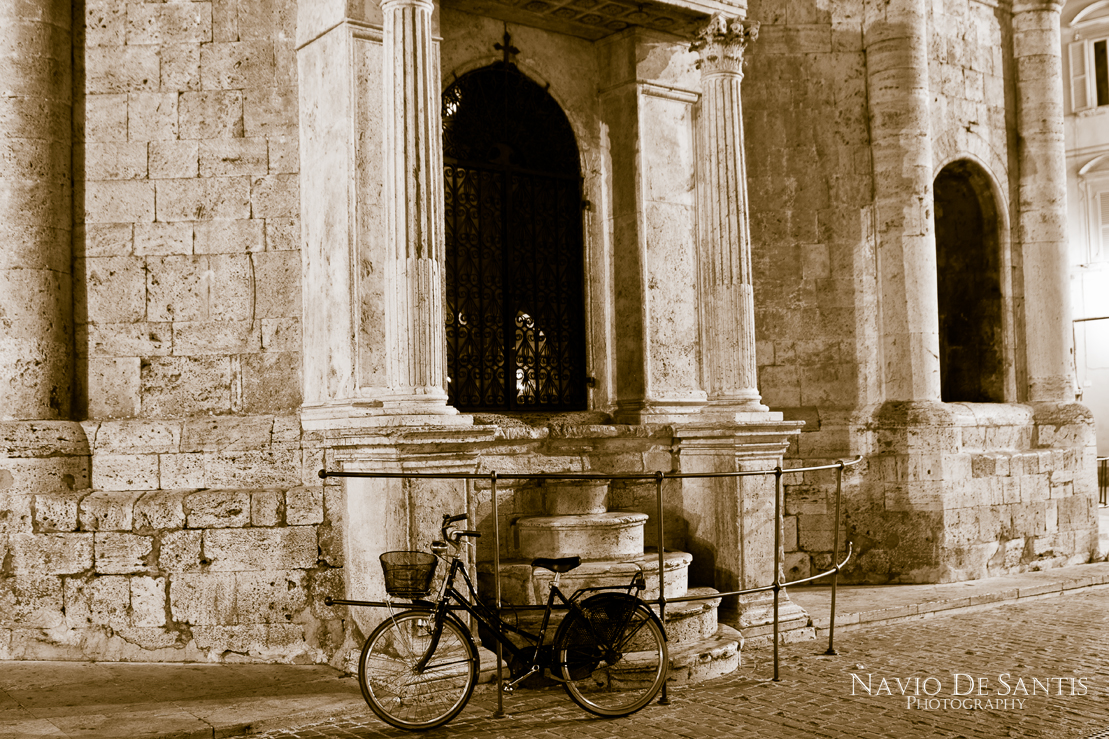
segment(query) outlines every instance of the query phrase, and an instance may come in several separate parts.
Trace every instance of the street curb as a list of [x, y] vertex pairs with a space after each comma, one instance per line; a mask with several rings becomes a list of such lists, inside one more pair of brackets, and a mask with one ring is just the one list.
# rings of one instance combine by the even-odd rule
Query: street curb
[[[958, 599], [900, 606], [893, 608], [837, 615], [835, 625], [837, 631], [854, 630], [859, 628], [912, 621], [979, 611], [1009, 604], [1049, 598], [1078, 590], [1093, 589], [1102, 589], [1109, 586], [1109, 575], [1070, 581], [1063, 581], [1022, 588], [1016, 588]], [[828, 636], [830, 617], [810, 618], [810, 623], [816, 630], [817, 638]]]

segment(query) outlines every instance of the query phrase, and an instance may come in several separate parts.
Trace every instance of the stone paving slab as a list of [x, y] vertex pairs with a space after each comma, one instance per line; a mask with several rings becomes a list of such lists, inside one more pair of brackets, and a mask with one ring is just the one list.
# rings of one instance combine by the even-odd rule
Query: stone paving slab
[[[780, 681], [774, 681], [770, 648], [746, 651], [745, 666], [734, 674], [671, 692], [670, 706], [651, 705], [629, 717], [609, 720], [593, 718], [579, 709], [558, 689], [515, 694], [506, 699], [507, 718], [492, 718], [495, 695], [476, 695], [464, 712], [447, 726], [420, 734], [427, 739], [507, 739], [539, 737], [545, 739], [625, 738], [706, 739], [718, 737], [793, 738], [988, 739], [1007, 737], [1034, 739], [1089, 739], [1109, 728], [1109, 588], [1070, 591], [1057, 597], [1008, 602], [992, 609], [958, 613], [949, 618], [866, 625], [842, 635], [836, 656], [826, 656], [819, 641], [781, 646]], [[388, 727], [367, 713], [263, 733], [260, 739], [399, 739], [413, 734]]]
[[[769, 648], [746, 649], [739, 672], [689, 688], [673, 689], [671, 707], [650, 706], [633, 717], [612, 721], [594, 720], [571, 703], [561, 690], [520, 691], [505, 700], [511, 720], [491, 719], [497, 695], [481, 685], [465, 712], [445, 729], [423, 736], [532, 737], [579, 739], [586, 737], [845, 736], [1030, 736], [1083, 738], [1109, 726], [1109, 587], [1109, 564], [1095, 564], [966, 584], [839, 588], [836, 644], [842, 658], [823, 658], [824, 640], [782, 645], [782, 682], [773, 682]], [[354, 680], [326, 667], [282, 665], [204, 665], [61, 662], [0, 662], [0, 739], [51, 737], [95, 739], [210, 739], [264, 732], [272, 739], [303, 737], [410, 737], [386, 726], [371, 715]], [[937, 714], [895, 707], [886, 696], [849, 696], [850, 669], [904, 677], [934, 669], [952, 672], [1071, 674], [1084, 669], [1097, 676], [1097, 700], [1058, 701], [1066, 712], [1055, 715], [1055, 702], [1020, 714], [1018, 722], [982, 723], [982, 713], [953, 714], [949, 723], [931, 721]], [[827, 587], [790, 591], [819, 624], [831, 592]]]

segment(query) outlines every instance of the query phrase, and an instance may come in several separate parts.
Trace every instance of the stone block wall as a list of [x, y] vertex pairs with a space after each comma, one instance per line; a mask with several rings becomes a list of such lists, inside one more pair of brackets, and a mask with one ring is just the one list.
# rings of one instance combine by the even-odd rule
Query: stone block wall
[[[846, 432], [853, 438], [842, 454], [863, 453], [862, 463], [844, 471], [841, 541], [854, 543], [854, 557], [845, 570], [848, 580], [860, 582], [936, 582], [964, 580], [1087, 562], [1097, 548], [1095, 440], [1089, 412], [1077, 405], [1037, 409], [1024, 405], [938, 404], [929, 409], [885, 409]], [[805, 473], [804, 482], [785, 481], [786, 574], [789, 580], [830, 567], [835, 497], [835, 472]], [[817, 464], [824, 460], [809, 458], [790, 462], [796, 466]]]
[[300, 264], [298, 116], [294, 43], [297, 5], [291, 0], [234, 0], [230, 2], [130, 3], [87, 0], [83, 17], [75, 18], [74, 175], [75, 186], [74, 297], [80, 411], [90, 418], [179, 418], [193, 415], [289, 411], [300, 404]]
[[817, 407], [850, 407], [872, 394], [877, 370], [875, 331], [874, 260], [871, 232], [872, 168], [867, 122], [866, 65], [862, 48], [861, 3], [834, 3], [824, 10], [811, 3], [751, 2], [748, 16], [761, 21], [759, 39], [751, 46], [743, 89], [755, 298], [759, 389], [764, 403], [791, 419], [815, 421]]
[[[790, 466], [815, 466], [859, 455], [863, 461], [844, 472], [844, 540], [853, 539], [856, 553], [847, 576], [858, 581], [929, 581], [965, 579], [1088, 559], [1096, 532], [1089, 425], [1077, 410], [1061, 426], [1071, 431], [1056, 435], [1050, 409], [1016, 405], [1028, 384], [1021, 248], [1009, 242], [1014, 201], [1016, 161], [1012, 16], [1006, 6], [972, 0], [928, 4], [927, 24], [930, 137], [935, 171], [955, 159], [970, 159], [989, 175], [989, 194], [997, 204], [998, 218], [991, 248], [999, 248], [1005, 317], [995, 331], [1006, 352], [1006, 406], [966, 406], [924, 401], [915, 422], [896, 417], [900, 409], [884, 405], [879, 300], [902, 299], [897, 291], [881, 296], [876, 235], [882, 228], [875, 189], [886, 164], [873, 157], [871, 129], [897, 111], [870, 108], [864, 2], [774, 3], [751, 1], [747, 16], [762, 22], [758, 40], [751, 45], [743, 86], [754, 275], [759, 389], [764, 403], [807, 426], [786, 454]], [[801, 578], [831, 565], [835, 480], [833, 471], [785, 477], [786, 579]], [[870, 63], [882, 64], [882, 50], [876, 46]]]
[[1010, 148], [1009, 132], [1015, 119], [1006, 102], [1006, 78], [1013, 78], [1012, 58], [1005, 50], [1012, 48], [1011, 15], [1006, 6], [975, 0], [945, 0], [941, 12], [934, 12], [931, 17], [929, 59], [929, 80], [932, 91], [931, 118], [934, 157], [938, 164], [945, 164], [960, 156], [970, 153], [990, 170], [1007, 201], [1011, 184], [1008, 179]]
[[[0, 459], [0, 659], [83, 659], [137, 661], [276, 661], [306, 663], [342, 662], [354, 643], [345, 609], [325, 607], [324, 597], [344, 595], [340, 489], [320, 486], [316, 475], [323, 457], [311, 451], [295, 417], [265, 416], [152, 423], [143, 421], [86, 422], [83, 435], [64, 434], [74, 424], [43, 424], [32, 435], [25, 424], [6, 424]], [[53, 449], [42, 442], [54, 433]]]

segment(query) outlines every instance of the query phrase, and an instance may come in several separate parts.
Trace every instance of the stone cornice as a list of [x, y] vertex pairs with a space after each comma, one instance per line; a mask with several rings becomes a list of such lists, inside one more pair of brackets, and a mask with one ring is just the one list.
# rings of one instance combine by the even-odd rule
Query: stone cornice
[[1057, 13], [1061, 12], [1064, 2], [1063, 0], [1015, 0], [1012, 3], [1012, 12], [1016, 14], [1024, 12], [1052, 12]]
[[696, 63], [697, 68], [705, 72], [731, 72], [742, 74], [743, 57], [748, 45], [758, 38], [759, 22], [726, 17], [719, 12], [712, 16], [707, 25], [698, 32], [697, 37], [691, 45], [690, 50], [699, 53], [700, 57]]

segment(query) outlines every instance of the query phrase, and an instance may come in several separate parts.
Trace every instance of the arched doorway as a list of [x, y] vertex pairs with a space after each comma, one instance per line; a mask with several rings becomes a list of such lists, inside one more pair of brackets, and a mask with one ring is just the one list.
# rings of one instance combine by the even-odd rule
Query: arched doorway
[[956, 161], [943, 168], [934, 182], [935, 221], [939, 315], [941, 395], [944, 402], [1005, 402], [1003, 303], [1001, 283], [1001, 253], [998, 236], [998, 213], [988, 178], [972, 162]]
[[583, 297], [581, 176], [576, 139], [565, 115], [553, 98], [512, 64], [499, 63], [462, 75], [442, 95], [446, 221], [446, 325], [450, 403], [463, 411], [564, 411], [584, 409], [586, 376]]

